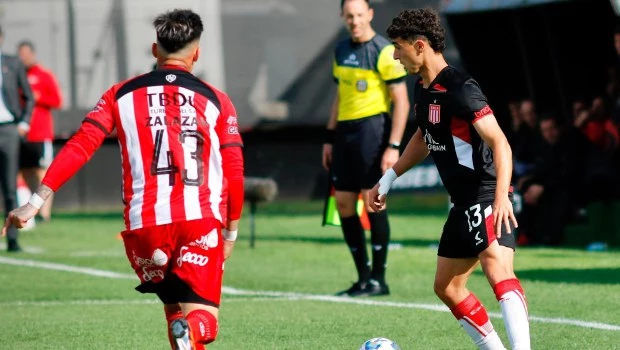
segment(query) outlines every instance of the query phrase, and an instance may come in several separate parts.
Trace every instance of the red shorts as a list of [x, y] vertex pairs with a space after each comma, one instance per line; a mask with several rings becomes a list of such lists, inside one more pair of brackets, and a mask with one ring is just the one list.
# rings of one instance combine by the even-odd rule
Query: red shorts
[[171, 274], [175, 275], [200, 297], [219, 306], [220, 301], [223, 270], [223, 244], [221, 232], [221, 223], [214, 219], [202, 219], [190, 221], [180, 222], [121, 232], [127, 256], [142, 284], [158, 284]]

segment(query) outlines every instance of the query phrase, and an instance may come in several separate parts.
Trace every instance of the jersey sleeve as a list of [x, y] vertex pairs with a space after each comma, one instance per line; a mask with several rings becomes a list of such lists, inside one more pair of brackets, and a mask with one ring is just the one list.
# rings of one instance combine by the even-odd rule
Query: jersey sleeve
[[224, 95], [219, 98], [222, 106], [216, 127], [216, 132], [220, 140], [220, 144], [222, 159], [223, 173], [227, 183], [228, 196], [227, 215], [227, 220], [236, 220], [240, 218], [242, 211], [244, 200], [244, 166], [242, 150], [243, 144], [239, 129], [236, 110], [228, 97]]
[[335, 58], [334, 59], [332, 62], [332, 73], [334, 81], [337, 85], [339, 83], [338, 68], [337, 62]]
[[73, 176], [90, 160], [92, 156], [101, 145], [105, 139], [115, 126], [112, 112], [113, 106], [113, 95], [110, 89], [99, 101], [92, 111], [88, 113], [79, 129], [70, 139], [56, 156], [47, 171], [42, 183], [47, 186], [56, 191]]
[[396, 83], [404, 81], [405, 77], [407, 74], [402, 64], [393, 58], [394, 50], [394, 45], [386, 45], [381, 51], [379, 55], [377, 64], [377, 68], [382, 78], [385, 82], [389, 84]]
[[217, 120], [215, 129], [220, 141], [220, 147], [224, 148], [232, 146], [238, 146], [242, 148], [243, 144], [239, 129], [237, 114], [234, 106], [228, 97], [226, 95], [225, 98], [221, 98], [221, 108], [220, 115]]
[[486, 97], [482, 92], [477, 82], [470, 80], [465, 82], [461, 91], [457, 97], [463, 111], [461, 115], [464, 119], [472, 124], [485, 117], [493, 114], [493, 112], [489, 105]]

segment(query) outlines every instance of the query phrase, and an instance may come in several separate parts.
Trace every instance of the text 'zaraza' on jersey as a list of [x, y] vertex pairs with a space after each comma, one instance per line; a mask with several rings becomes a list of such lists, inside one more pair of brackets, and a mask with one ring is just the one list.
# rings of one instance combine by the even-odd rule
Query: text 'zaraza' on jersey
[[147, 116], [146, 127], [163, 126], [170, 126], [174, 125], [185, 126], [195, 126], [199, 125], [204, 126], [208, 126], [207, 120], [196, 118], [198, 117], [192, 116], [169, 117], [165, 116]]
[[[161, 93], [148, 93], [148, 103], [149, 107], [163, 107], [171, 105], [180, 106], [184, 106], [188, 104], [194, 108], [193, 96], [187, 96], [181, 93], [176, 92], [168, 93], [163, 92]], [[159, 103], [158, 105], [154, 105], [154, 103]]]

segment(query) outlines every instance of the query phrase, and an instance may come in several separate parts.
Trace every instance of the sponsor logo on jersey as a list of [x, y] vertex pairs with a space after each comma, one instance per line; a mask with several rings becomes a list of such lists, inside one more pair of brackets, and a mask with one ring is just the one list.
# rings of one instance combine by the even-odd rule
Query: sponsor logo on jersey
[[239, 134], [238, 125], [238, 118], [235, 116], [229, 116], [226, 122], [229, 126], [228, 129], [228, 133], [232, 135], [235, 134]]
[[434, 104], [429, 104], [429, 108], [428, 119], [431, 124], [438, 124], [440, 121], [440, 105]]
[[176, 80], [176, 75], [172, 74], [167, 74], [169, 75], [166, 75], [165, 79], [170, 83], [171, 83]]
[[351, 53], [343, 62], [346, 65], [360, 66], [360, 63], [355, 54]]
[[430, 133], [429, 133], [427, 129], [425, 132], [424, 139], [428, 149], [431, 151], [446, 151], [446, 146], [442, 145], [435, 141]]

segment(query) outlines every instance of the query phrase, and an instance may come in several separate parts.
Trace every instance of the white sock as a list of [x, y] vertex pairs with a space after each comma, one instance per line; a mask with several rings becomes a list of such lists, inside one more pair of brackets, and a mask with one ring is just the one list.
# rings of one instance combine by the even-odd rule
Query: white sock
[[493, 327], [490, 321], [482, 327], [486, 335], [476, 328], [468, 321], [464, 319], [458, 321], [469, 336], [470, 336], [476, 346], [481, 350], [505, 350], [503, 344], [496, 331], [494, 331]]
[[528, 314], [527, 305], [524, 292], [517, 278], [499, 282], [494, 288], [495, 293], [500, 305], [509, 341], [513, 350], [531, 350]]
[[505, 350], [505, 349], [498, 335], [494, 330], [493, 326], [489, 319], [488, 315], [485, 308], [475, 296], [474, 293], [470, 295], [450, 310], [477, 347], [484, 350]]

